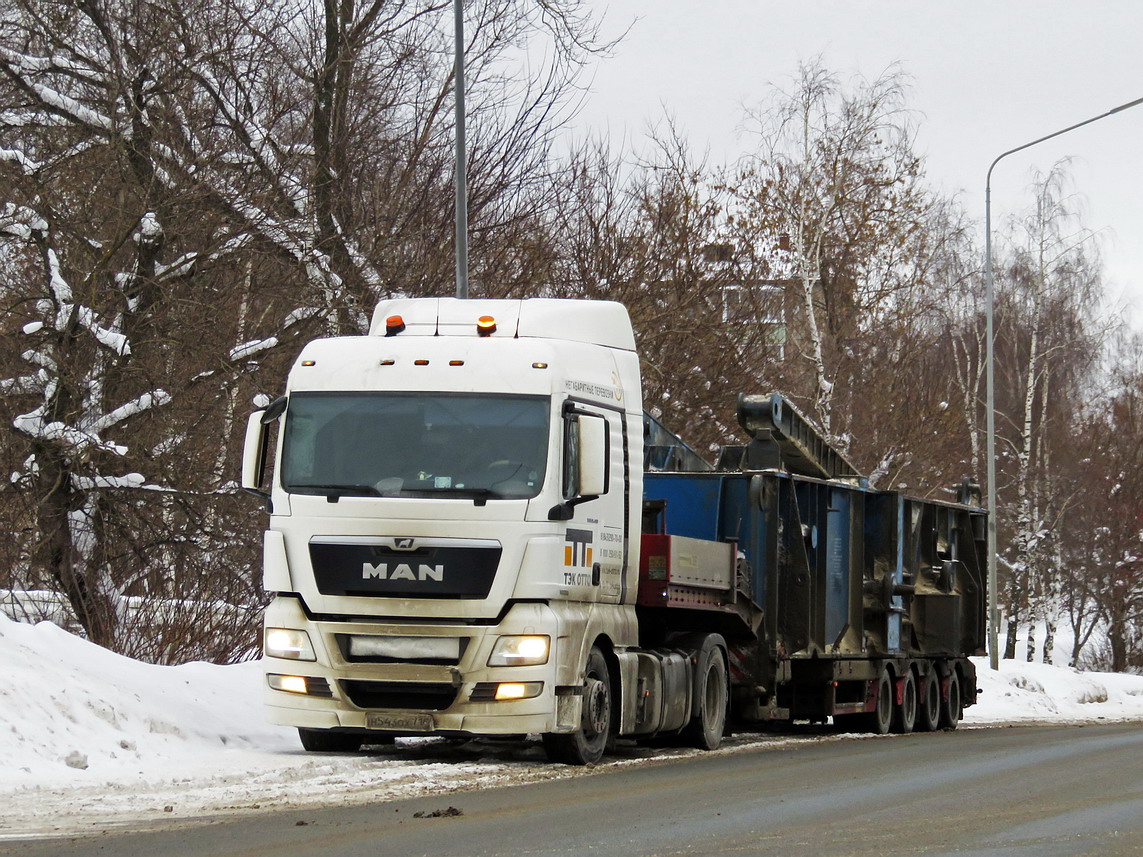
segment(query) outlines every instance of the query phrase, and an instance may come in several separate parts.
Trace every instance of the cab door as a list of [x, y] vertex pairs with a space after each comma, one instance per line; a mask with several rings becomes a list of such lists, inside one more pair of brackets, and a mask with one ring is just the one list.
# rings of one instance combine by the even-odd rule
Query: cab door
[[567, 523], [564, 557], [564, 579], [586, 600], [618, 603], [625, 600], [627, 576], [625, 572], [629, 554], [629, 455], [622, 411], [570, 398], [564, 408], [564, 454], [563, 485]]

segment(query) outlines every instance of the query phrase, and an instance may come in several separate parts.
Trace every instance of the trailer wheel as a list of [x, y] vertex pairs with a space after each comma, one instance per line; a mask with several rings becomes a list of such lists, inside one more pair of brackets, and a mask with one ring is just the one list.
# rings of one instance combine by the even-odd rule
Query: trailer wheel
[[684, 733], [689, 742], [700, 749], [715, 750], [721, 743], [725, 729], [729, 696], [726, 665], [721, 648], [713, 644], [705, 644], [697, 654], [695, 690], [698, 708], [697, 714], [685, 729]]
[[940, 720], [940, 727], [944, 729], [955, 730], [961, 718], [963, 711], [961, 690], [959, 676], [956, 670], [951, 669], [948, 679], [948, 687], [942, 702]]
[[902, 734], [911, 733], [914, 729], [917, 712], [917, 690], [912, 670], [906, 672], [902, 685], [901, 701], [899, 705], [894, 704], [892, 731]]
[[929, 732], [937, 730], [940, 726], [941, 708], [942, 703], [939, 672], [933, 667], [922, 680], [921, 687], [918, 695], [919, 699], [917, 723], [917, 731]]
[[589, 654], [585, 674], [581, 722], [580, 729], [571, 734], [547, 733], [542, 736], [544, 747], [550, 761], [574, 765], [595, 764], [601, 759], [613, 732], [611, 681], [607, 664], [602, 652], [596, 647], [592, 647]]
[[364, 737], [357, 734], [299, 727], [298, 732], [300, 740], [304, 749], [310, 752], [356, 752], [360, 750], [364, 742]]
[[866, 731], [876, 734], [887, 734], [892, 726], [894, 709], [894, 702], [892, 682], [886, 669], [882, 669], [881, 673], [878, 679], [876, 708], [865, 715], [866, 719], [865, 724]]

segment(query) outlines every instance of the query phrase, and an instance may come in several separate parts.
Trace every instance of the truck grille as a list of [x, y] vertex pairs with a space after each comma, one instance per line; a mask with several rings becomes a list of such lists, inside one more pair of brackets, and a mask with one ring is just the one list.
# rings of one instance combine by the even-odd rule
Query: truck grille
[[316, 536], [310, 539], [309, 551], [317, 589], [324, 595], [371, 597], [482, 599], [488, 597], [502, 553], [501, 543], [493, 540], [463, 539], [419, 539], [386, 537]]
[[457, 696], [458, 689], [451, 684], [406, 682], [387, 682], [352, 680], [342, 680], [340, 684], [343, 691], [353, 704], [360, 708], [440, 711], [449, 708]]

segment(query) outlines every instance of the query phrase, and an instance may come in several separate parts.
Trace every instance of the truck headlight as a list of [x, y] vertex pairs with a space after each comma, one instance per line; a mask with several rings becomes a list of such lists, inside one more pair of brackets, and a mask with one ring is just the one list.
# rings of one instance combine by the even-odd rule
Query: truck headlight
[[519, 635], [517, 636], [503, 636], [499, 637], [487, 662], [487, 666], [538, 665], [545, 664], [548, 660], [550, 645], [550, 637], [543, 635]]
[[279, 628], [269, 628], [265, 629], [264, 647], [265, 655], [269, 657], [281, 658], [302, 661], [315, 661], [316, 657], [313, 647], [307, 633], [303, 630]]

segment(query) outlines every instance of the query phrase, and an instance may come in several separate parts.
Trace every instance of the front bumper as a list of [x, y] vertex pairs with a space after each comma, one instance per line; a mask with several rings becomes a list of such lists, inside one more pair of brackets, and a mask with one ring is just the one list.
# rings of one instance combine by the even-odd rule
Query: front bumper
[[[308, 728], [368, 730], [381, 734], [430, 735], [434, 734], [499, 735], [573, 731], [579, 721], [579, 701], [571, 669], [560, 669], [559, 619], [545, 604], [516, 604], [497, 625], [479, 626], [464, 623], [368, 620], [338, 621], [310, 621], [296, 598], [280, 596], [267, 609], [265, 626], [301, 629], [308, 633], [317, 658], [316, 662], [267, 657], [262, 661], [267, 675], [303, 676], [312, 692], [302, 693], [277, 690], [265, 685], [264, 698], [271, 723]], [[456, 663], [376, 662], [349, 659], [344, 641], [348, 635], [459, 638], [461, 653]], [[500, 635], [547, 634], [552, 638], [547, 664], [532, 666], [487, 667], [488, 656]], [[541, 683], [539, 695], [527, 699], [492, 700], [497, 683]]]

